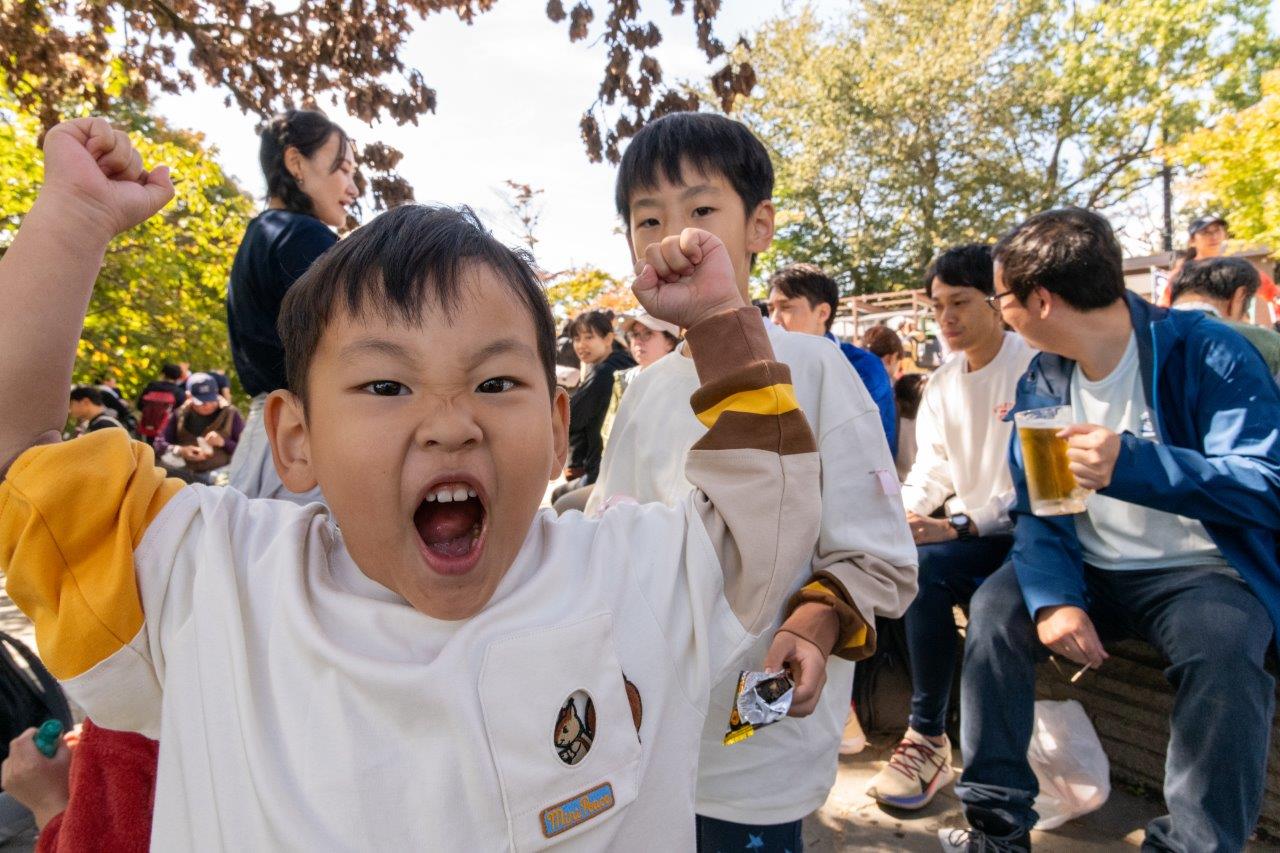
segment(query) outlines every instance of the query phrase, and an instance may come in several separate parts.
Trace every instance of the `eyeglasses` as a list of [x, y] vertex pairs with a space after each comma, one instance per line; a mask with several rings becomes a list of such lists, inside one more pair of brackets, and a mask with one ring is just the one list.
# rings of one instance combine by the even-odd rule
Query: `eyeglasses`
[[985, 301], [990, 307], [998, 309], [1003, 298], [1007, 296], [1014, 295], [1012, 291], [1003, 291], [992, 295], [985, 298]]

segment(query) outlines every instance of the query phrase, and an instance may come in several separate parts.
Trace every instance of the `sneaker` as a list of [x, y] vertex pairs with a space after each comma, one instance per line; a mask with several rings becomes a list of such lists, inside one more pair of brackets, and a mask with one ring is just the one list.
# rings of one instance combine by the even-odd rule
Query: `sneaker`
[[855, 755], [863, 751], [866, 745], [867, 741], [859, 722], [855, 711], [851, 708], [844, 728], [839, 750], [839, 755], [846, 756]]
[[938, 829], [938, 839], [944, 853], [1030, 853], [1031, 847], [1030, 832], [1024, 830], [1020, 834], [1009, 836], [994, 836], [976, 829], [967, 828], [963, 829]]
[[910, 728], [899, 743], [885, 768], [873, 778], [866, 793], [881, 804], [902, 809], [916, 810], [925, 807], [939, 790], [951, 781], [953, 777], [951, 744], [944, 734], [942, 746], [935, 746], [926, 737]]

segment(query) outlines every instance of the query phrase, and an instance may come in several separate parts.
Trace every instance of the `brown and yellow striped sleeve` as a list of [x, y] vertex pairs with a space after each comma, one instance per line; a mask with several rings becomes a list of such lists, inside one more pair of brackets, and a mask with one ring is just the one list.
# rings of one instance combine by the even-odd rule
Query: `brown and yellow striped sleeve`
[[757, 309], [746, 308], [722, 314], [689, 330], [688, 339], [701, 385], [690, 400], [696, 416], [709, 430], [692, 448], [707, 450], [758, 449], [783, 455], [816, 452], [817, 448], [808, 423], [796, 400], [788, 366], [776, 361]]
[[[804, 603], [818, 603], [830, 607], [834, 612], [839, 623], [838, 636], [828, 653], [852, 661], [864, 660], [874, 654], [876, 646], [876, 637], [874, 626], [869, 625], [852, 602], [852, 598], [841, 582], [833, 576], [824, 572], [815, 572], [805, 585], [795, 592], [788, 601], [786, 609], [789, 615]], [[821, 646], [817, 638], [817, 632], [789, 617], [784, 624], [784, 628]]]
[[694, 503], [724, 572], [725, 595], [735, 615], [747, 631], [757, 634], [770, 626], [787, 593], [807, 571], [818, 536], [821, 514], [817, 447], [805, 416], [796, 401], [788, 367], [776, 361], [758, 310], [744, 307], [707, 320], [687, 331], [688, 342], [702, 385], [690, 398], [693, 411], [708, 430], [691, 448], [686, 464], [686, 476], [699, 490]]

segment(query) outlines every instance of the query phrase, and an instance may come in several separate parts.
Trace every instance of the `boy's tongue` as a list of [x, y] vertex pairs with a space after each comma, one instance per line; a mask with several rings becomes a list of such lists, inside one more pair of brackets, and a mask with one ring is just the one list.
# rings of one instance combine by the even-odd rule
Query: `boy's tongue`
[[420, 508], [415, 519], [420, 535], [425, 543], [434, 550], [450, 556], [464, 556], [475, 542], [471, 532], [480, 519], [479, 504], [474, 498], [465, 501], [448, 503], [425, 502]]

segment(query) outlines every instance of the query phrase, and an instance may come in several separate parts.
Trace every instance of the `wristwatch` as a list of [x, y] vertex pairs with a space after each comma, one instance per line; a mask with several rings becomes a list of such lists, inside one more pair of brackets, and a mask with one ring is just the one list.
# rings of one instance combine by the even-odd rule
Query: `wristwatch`
[[956, 532], [959, 539], [966, 539], [973, 537], [973, 529], [971, 519], [967, 514], [961, 513], [957, 513], [948, 517], [948, 522]]

